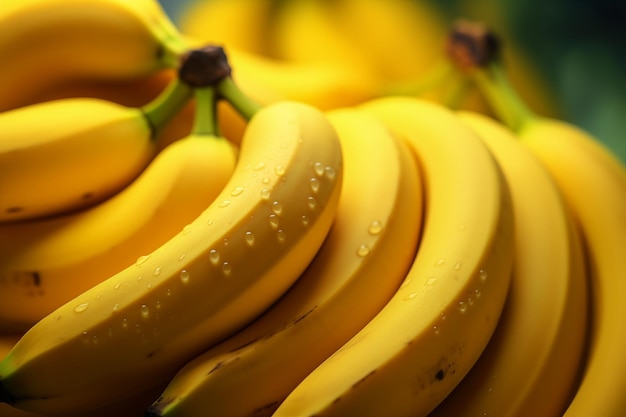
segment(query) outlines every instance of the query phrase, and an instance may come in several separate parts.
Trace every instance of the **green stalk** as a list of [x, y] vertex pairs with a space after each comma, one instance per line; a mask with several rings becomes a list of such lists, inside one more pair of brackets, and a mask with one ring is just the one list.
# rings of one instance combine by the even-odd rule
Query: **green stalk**
[[193, 91], [191, 87], [177, 78], [169, 84], [157, 97], [147, 104], [140, 108], [143, 113], [151, 130], [151, 137], [154, 141], [167, 125], [192, 97]]
[[217, 91], [220, 95], [222, 97], [229, 102], [242, 117], [248, 121], [253, 117], [256, 112], [260, 110], [262, 106], [243, 93], [234, 82], [232, 78], [229, 76], [221, 80], [217, 85]]
[[509, 81], [500, 63], [494, 60], [481, 67], [477, 67], [470, 72], [471, 77], [485, 97], [488, 102], [500, 119], [510, 128], [515, 132], [519, 132], [527, 122], [538, 117], [521, 99]]
[[217, 95], [214, 87], [208, 86], [206, 87], [199, 87], [195, 89], [194, 93], [196, 100], [195, 114], [191, 134], [199, 136], [211, 136], [215, 137], [219, 136], [217, 114]]

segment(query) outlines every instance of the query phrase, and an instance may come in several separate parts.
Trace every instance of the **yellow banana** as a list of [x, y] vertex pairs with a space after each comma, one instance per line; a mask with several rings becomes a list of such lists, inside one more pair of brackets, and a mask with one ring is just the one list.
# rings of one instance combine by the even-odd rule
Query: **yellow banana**
[[[626, 291], [626, 177], [626, 169], [619, 159], [595, 138], [577, 127], [564, 121], [540, 116], [527, 107], [510, 84], [498, 61], [492, 55], [481, 63], [469, 59], [467, 73], [483, 93], [499, 117], [518, 134], [519, 140], [533, 152], [554, 178], [580, 230], [589, 262], [589, 277], [591, 297], [591, 322], [588, 358], [584, 366], [581, 383], [565, 413], [567, 417], [581, 417], [591, 415], [618, 416], [626, 414], [626, 397], [622, 394], [626, 388], [626, 360], [624, 356], [626, 349], [626, 305], [623, 301], [623, 295]], [[460, 47], [479, 45], [482, 39], [469, 37]]]
[[338, 110], [327, 113], [339, 136], [344, 156], [344, 179], [337, 213], [330, 233], [312, 263], [289, 291], [269, 310], [245, 329], [194, 359], [179, 372], [147, 414], [151, 416], [204, 416], [269, 415], [305, 375], [352, 336], [380, 310], [400, 284], [414, 256], [421, 228], [422, 214], [422, 187], [414, 157], [401, 141], [397, 140], [380, 122], [368, 115], [350, 110]]
[[351, 339], [307, 376], [280, 405], [274, 416], [314, 415], [370, 416], [425, 415], [447, 396], [473, 365], [491, 337], [504, 303], [511, 276], [513, 247], [513, 222], [509, 194], [499, 168], [482, 142], [448, 110], [435, 104], [410, 98], [392, 97], [370, 101], [359, 107], [380, 119], [394, 132], [404, 138], [416, 153], [425, 181], [425, 216], [423, 233], [418, 252], [401, 286], [379, 313]]
[[78, 212], [46, 219], [0, 225], [0, 327], [26, 329], [61, 305], [133, 262], [141, 255], [156, 249], [201, 213], [222, 190], [232, 173], [236, 162], [236, 149], [230, 142], [215, 135], [215, 123], [211, 108], [214, 104], [209, 90], [197, 88], [197, 123], [192, 134], [171, 144], [158, 154], [137, 179], [122, 191], [100, 204]]
[[165, 68], [174, 68], [178, 66], [179, 57], [186, 49], [185, 44], [175, 27], [156, 0], [4, 0], [0, 11], [0, 26], [2, 30], [0, 41], [0, 62], [11, 64], [0, 66], [0, 112], [32, 103], [33, 98], [49, 88], [72, 80], [129, 79], [148, 75]]
[[192, 0], [182, 9], [178, 24], [181, 32], [188, 36], [215, 44], [220, 44], [229, 49], [234, 48], [265, 56], [273, 56], [271, 51], [272, 47], [271, 34], [273, 30], [274, 14], [276, 9], [275, 0]]
[[428, 416], [553, 416], [562, 415], [576, 386], [583, 359], [587, 327], [588, 301], [585, 260], [581, 242], [568, 209], [564, 204], [560, 191], [544, 166], [506, 127], [492, 119], [476, 113], [459, 112], [460, 119], [478, 133], [492, 152], [502, 169], [512, 195], [515, 226], [515, 240], [514, 271], [507, 301], [495, 332], [484, 352], [469, 373], [437, 409]]
[[[153, 252], [138, 258], [137, 262], [107, 279], [46, 316], [26, 333], [0, 365], [0, 400], [25, 410], [60, 414], [81, 413], [128, 397], [172, 378], [180, 366], [251, 321], [278, 299], [306, 268], [326, 237], [337, 209], [343, 175], [342, 154], [337, 134], [323, 113], [311, 106], [295, 102], [282, 102], [257, 110], [248, 125], [234, 173], [223, 190], [209, 207], [178, 234]], [[218, 84], [219, 94], [232, 101], [233, 80], [227, 79]], [[322, 176], [318, 174], [320, 166], [324, 168]]]
[[175, 78], [158, 97], [142, 107], [127, 107], [105, 100], [90, 98], [70, 98], [37, 104], [0, 113], [0, 222], [37, 218], [71, 211], [90, 206], [111, 196], [129, 184], [145, 167], [156, 153], [160, 133], [175, 114], [181, 109], [191, 96], [191, 87]]

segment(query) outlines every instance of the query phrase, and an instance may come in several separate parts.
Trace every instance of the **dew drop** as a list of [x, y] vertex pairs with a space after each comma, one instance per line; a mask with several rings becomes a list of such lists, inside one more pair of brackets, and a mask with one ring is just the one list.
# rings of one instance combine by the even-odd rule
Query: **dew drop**
[[315, 198], [311, 196], [310, 195], [307, 199], [307, 203], [308, 207], [312, 210], [314, 210], [316, 207], [317, 202]]
[[309, 217], [305, 215], [304, 214], [301, 218], [303, 226], [308, 226], [310, 221]]
[[469, 297], [468, 296], [467, 304], [468, 302], [468, 306], [469, 304], [470, 306], [474, 304], [474, 302], [473, 298]]
[[265, 184], [269, 184], [270, 182], [270, 178], [266, 176], [262, 178], [262, 183]]
[[445, 313], [441, 313], [440, 315], [440, 319], [443, 321], [445, 321], [447, 317]]
[[222, 270], [225, 276], [230, 276], [230, 275], [232, 271], [232, 267], [230, 263], [228, 262], [224, 262], [222, 265]]
[[191, 225], [187, 225], [183, 227], [182, 233], [183, 235], [187, 235], [191, 232], [192, 228], [192, 226]]
[[408, 294], [404, 299], [406, 300], [410, 300], [416, 298], [417, 294], [414, 292], [412, 292]]
[[263, 162], [259, 162], [252, 168], [256, 171], [257, 171], [261, 170], [265, 168], [265, 163]]
[[136, 266], [138, 266], [144, 263], [149, 259], [151, 255], [143, 255], [145, 256], [140, 256], [136, 261]]
[[207, 221], [207, 225], [213, 225], [214, 221], [213, 219], [208, 219]]
[[437, 260], [434, 265], [437, 266], [441, 266], [445, 264], [445, 260], [442, 258], [441, 258]]
[[114, 313], [116, 313], [119, 309], [120, 305], [117, 303], [113, 306], [112, 311]]
[[280, 215], [282, 212], [283, 208], [281, 203], [277, 201], [274, 201], [272, 204], [272, 210], [276, 215]]
[[96, 297], [97, 300], [100, 300], [102, 297], [102, 293], [98, 293]]
[[157, 300], [155, 303], [155, 306], [157, 310], [161, 308], [161, 302]]
[[128, 326], [128, 320], [125, 318], [123, 318], [122, 321], [122, 326], [123, 328], [127, 328]]
[[368, 227], [368, 233], [372, 235], [378, 235], [382, 230], [382, 222], [378, 220], [375, 220], [370, 223], [369, 229]]
[[274, 229], [276, 229], [279, 225], [279, 221], [278, 217], [274, 214], [270, 214], [269, 216], [269, 220], [270, 226]]
[[481, 269], [479, 272], [479, 277], [481, 281], [481, 282], [485, 282], [487, 278], [487, 273], [486, 271]]
[[166, 296], [169, 297], [171, 296], [171, 289], [168, 288], [166, 291]]
[[467, 311], [468, 307], [467, 303], [463, 301], [460, 301], [458, 305], [459, 311], [461, 311], [463, 313]]
[[459, 261], [457, 262], [456, 262], [453, 268], [455, 271], [459, 271], [461, 268], [462, 264], [463, 263]]
[[82, 304], [78, 304], [74, 309], [74, 312], [79, 313], [81, 313], [85, 311], [89, 307], [89, 303], [80, 303]]
[[231, 204], [231, 200], [225, 199], [227, 200], [223, 200], [217, 207], [224, 208], [230, 205]]
[[331, 167], [325, 167], [325, 174], [326, 178], [331, 179], [331, 180], [335, 178], [336, 174], [336, 170]]
[[140, 275], [136, 277], [137, 281], [140, 281], [144, 278], [142, 277], [144, 276]]
[[404, 288], [405, 287], [411, 283], [413, 279], [411, 278], [405, 278], [400, 285], [400, 288]]
[[475, 289], [474, 291], [474, 295], [476, 298], [480, 298], [482, 294], [480, 290], [479, 289]]
[[231, 195], [234, 196], [238, 196], [242, 194], [244, 190], [244, 187], [240, 186], [237, 187], [236, 187], [231, 191]]
[[154, 268], [153, 275], [155, 276], [159, 276], [161, 274], [162, 270], [163, 269], [159, 266], [158, 266]]
[[113, 336], [113, 328], [109, 327], [107, 331], [108, 336], [111, 337]]
[[83, 331], [81, 334], [81, 339], [83, 343], [83, 344], [87, 344], [89, 341], [89, 335], [87, 331]]
[[141, 315], [144, 319], [148, 318], [150, 313], [148, 305], [142, 304], [140, 308]]
[[253, 233], [249, 231], [248, 230], [245, 234], [244, 238], [248, 246], [253, 246], [255, 241], [255, 237]]
[[179, 274], [181, 282], [185, 283], [185, 284], [189, 282], [190, 274], [186, 269], [182, 269], [184, 270], [181, 270], [180, 274]]
[[426, 281], [424, 285], [428, 287], [435, 285], [438, 280], [438, 278], [436, 277], [429, 277]]
[[271, 194], [271, 190], [267, 188], [263, 188], [260, 192], [261, 197], [263, 200], [267, 200], [270, 198]]
[[229, 240], [228, 238], [224, 238], [223, 240], [223, 244], [224, 246], [228, 246], [229, 244]]
[[178, 261], [180, 262], [184, 260], [186, 256], [186, 255], [187, 254], [183, 253], [178, 257]]
[[322, 176], [324, 173], [324, 165], [320, 162], [316, 162], [313, 167], [315, 172], [318, 176]]
[[283, 243], [286, 239], [286, 233], [284, 230], [280, 229], [277, 232], [277, 238], [279, 242]]
[[214, 265], [217, 265], [220, 259], [220, 257], [219, 252], [215, 249], [211, 249], [209, 252], [209, 258], [210, 262]]
[[311, 178], [310, 181], [310, 187], [313, 192], [316, 193], [319, 191], [320, 186], [320, 182], [318, 178]]
[[365, 244], [361, 244], [357, 249], [357, 255], [360, 257], [364, 257], [368, 255], [370, 251], [370, 250], [369, 246]]
[[433, 332], [438, 335], [439, 333], [440, 335], [440, 328], [439, 330], [438, 326], [433, 326]]
[[281, 176], [285, 174], [285, 168], [281, 165], [277, 165], [274, 170], [275, 174], [279, 176]]

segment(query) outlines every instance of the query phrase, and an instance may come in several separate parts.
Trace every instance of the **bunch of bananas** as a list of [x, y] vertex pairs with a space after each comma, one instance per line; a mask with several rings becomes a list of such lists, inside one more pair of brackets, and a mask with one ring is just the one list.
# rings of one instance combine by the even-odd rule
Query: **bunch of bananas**
[[[434, 11], [407, 0], [276, 1], [218, 0], [196, 3], [177, 28], [154, 0], [10, 0], [0, 11], [0, 139], [0, 417], [10, 417], [347, 416], [620, 416], [625, 414], [626, 364], [626, 167], [596, 139], [571, 124], [534, 112], [501, 63], [498, 38], [479, 24], [460, 22], [450, 30]], [[405, 37], [408, 53], [393, 53], [388, 44]], [[382, 28], [369, 27], [373, 15]]]

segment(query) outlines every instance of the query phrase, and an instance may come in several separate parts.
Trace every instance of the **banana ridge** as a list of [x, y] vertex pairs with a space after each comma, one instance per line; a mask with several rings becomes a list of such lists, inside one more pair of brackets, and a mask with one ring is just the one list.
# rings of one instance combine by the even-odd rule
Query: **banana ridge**
[[[414, 255], [421, 229], [422, 191], [418, 168], [412, 153], [379, 122], [370, 116], [350, 109], [342, 109], [326, 113], [339, 135], [344, 157], [344, 175], [338, 210], [331, 230], [315, 258], [290, 290], [269, 310], [240, 332], [199, 356], [182, 369], [147, 413], [152, 416], [203, 415], [269, 415], [305, 375], [357, 331], [386, 303], [402, 280]], [[240, 392], [247, 392], [244, 399]]]
[[350, 340], [307, 376], [277, 409], [275, 416], [306, 415], [426, 415], [445, 397], [469, 370], [484, 348], [494, 329], [506, 297], [512, 266], [512, 218], [508, 190], [492, 157], [482, 143], [448, 111], [436, 105], [409, 98], [387, 98], [370, 101], [359, 107], [379, 118], [394, 132], [403, 137], [416, 153], [425, 181], [425, 216], [423, 234], [418, 252], [402, 285], [380, 312]]

